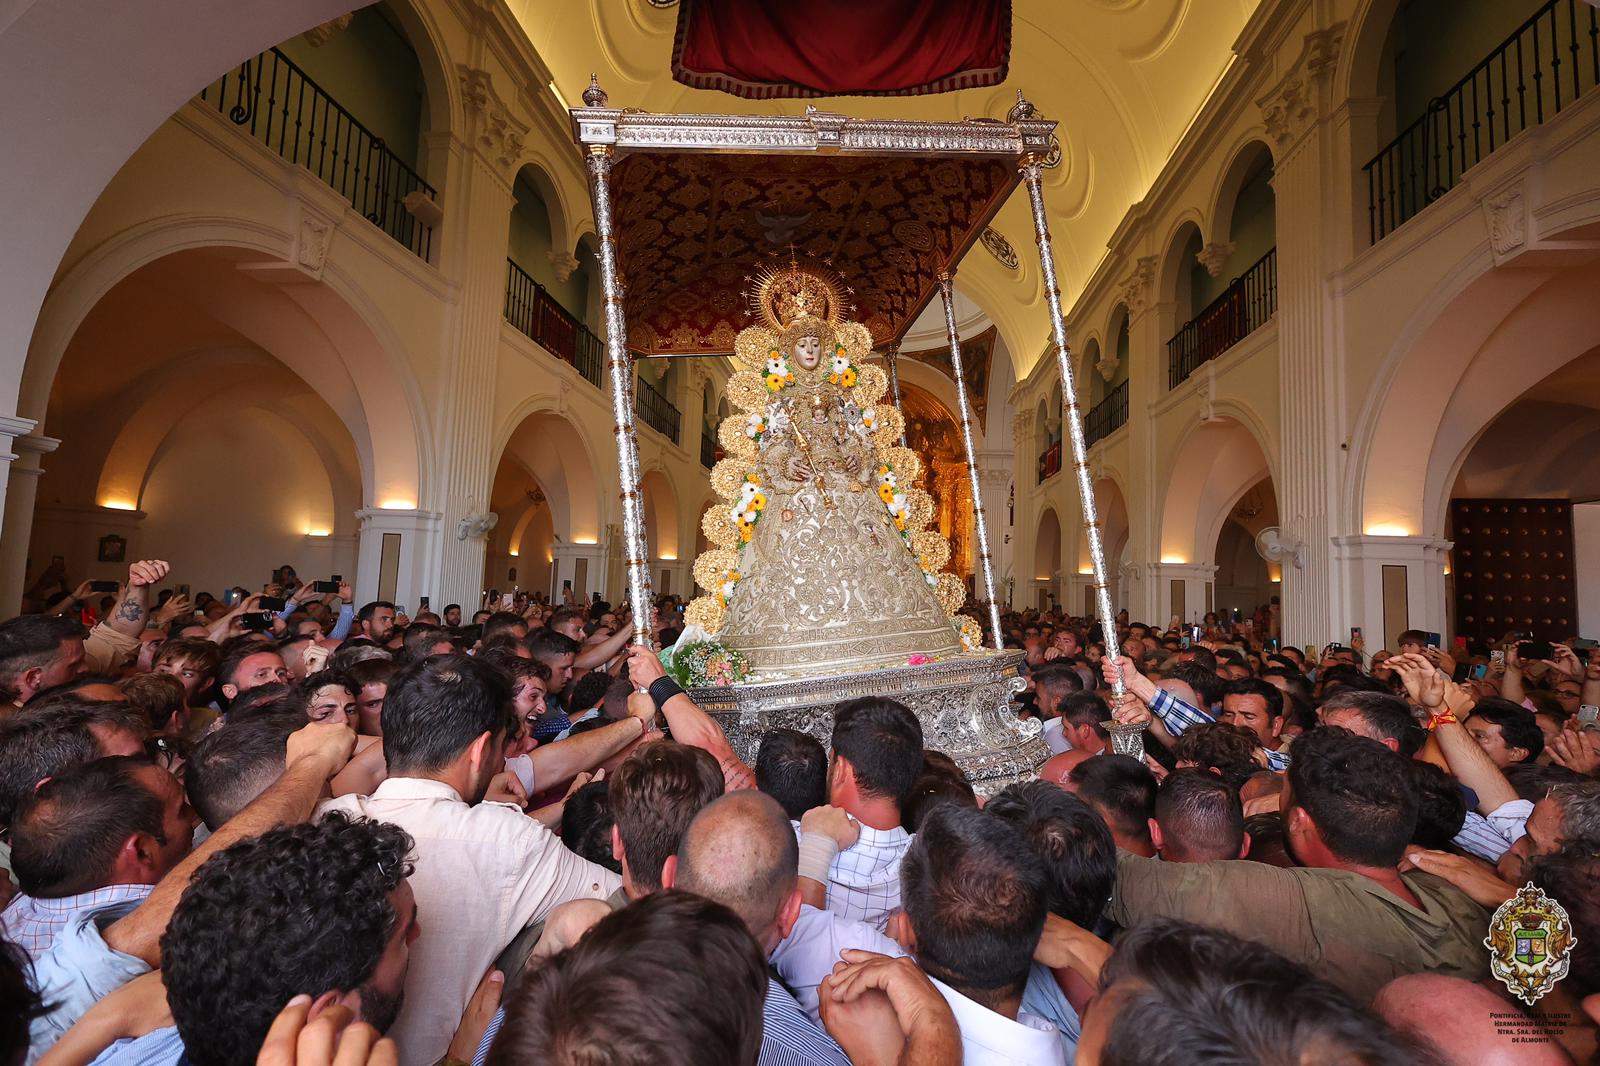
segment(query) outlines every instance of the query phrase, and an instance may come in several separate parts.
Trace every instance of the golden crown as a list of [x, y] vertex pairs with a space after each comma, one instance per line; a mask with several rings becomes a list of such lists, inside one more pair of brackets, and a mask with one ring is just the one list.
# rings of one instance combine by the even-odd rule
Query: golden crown
[[752, 279], [746, 293], [753, 312], [774, 329], [783, 330], [799, 318], [811, 317], [833, 324], [843, 321], [847, 311], [845, 300], [846, 288], [836, 273], [825, 267], [809, 264], [801, 266], [792, 252], [788, 262], [762, 267]]

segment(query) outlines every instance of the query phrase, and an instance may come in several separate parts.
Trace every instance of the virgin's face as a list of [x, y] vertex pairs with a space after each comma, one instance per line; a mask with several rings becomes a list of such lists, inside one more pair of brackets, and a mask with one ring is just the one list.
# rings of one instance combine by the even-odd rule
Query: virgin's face
[[794, 352], [797, 363], [804, 369], [809, 371], [816, 368], [820, 361], [822, 347], [820, 338], [814, 337], [801, 337], [795, 344]]

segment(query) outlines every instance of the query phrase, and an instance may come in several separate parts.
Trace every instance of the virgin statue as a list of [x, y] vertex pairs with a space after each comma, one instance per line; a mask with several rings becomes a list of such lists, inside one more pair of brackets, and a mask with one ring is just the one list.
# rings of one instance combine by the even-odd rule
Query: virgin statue
[[897, 445], [904, 423], [894, 406], [881, 403], [888, 384], [881, 368], [863, 364], [872, 347], [869, 333], [860, 323], [839, 321], [837, 291], [826, 276], [793, 265], [765, 274], [755, 298], [765, 323], [740, 332], [734, 355], [743, 368], [729, 379], [728, 398], [740, 410], [719, 428], [725, 456], [712, 471], [712, 486], [724, 500], [707, 510], [701, 526], [713, 546], [695, 561], [695, 580], [707, 591], [687, 609], [686, 623], [745, 656], [753, 681], [845, 673], [959, 655], [982, 641], [975, 622], [956, 614], [966, 595], [960, 578], [941, 571], [950, 556], [947, 543], [927, 527], [933, 512], [931, 497], [913, 485], [922, 468], [916, 453]]

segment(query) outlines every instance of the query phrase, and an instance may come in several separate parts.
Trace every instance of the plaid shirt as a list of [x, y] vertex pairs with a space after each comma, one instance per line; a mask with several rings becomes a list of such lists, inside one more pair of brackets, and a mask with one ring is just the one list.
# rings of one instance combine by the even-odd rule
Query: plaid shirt
[[901, 826], [882, 831], [861, 823], [857, 843], [835, 855], [829, 874], [828, 910], [842, 917], [863, 922], [880, 930], [885, 928], [889, 914], [901, 905], [900, 864], [912, 841], [912, 836]]
[[[1181, 735], [1184, 731], [1193, 726], [1213, 723], [1217, 719], [1209, 711], [1198, 708], [1162, 689], [1157, 688], [1154, 696], [1149, 702], [1150, 709], [1173, 737]], [[1290, 759], [1288, 753], [1264, 748], [1268, 768], [1276, 772], [1286, 772]]]
[[39, 899], [20, 893], [0, 914], [0, 933], [23, 950], [32, 961], [51, 947], [60, 931], [75, 913], [85, 910], [98, 910], [109, 905], [130, 901], [143, 901], [154, 887], [147, 884], [122, 884], [103, 887], [75, 895], [49, 899]]

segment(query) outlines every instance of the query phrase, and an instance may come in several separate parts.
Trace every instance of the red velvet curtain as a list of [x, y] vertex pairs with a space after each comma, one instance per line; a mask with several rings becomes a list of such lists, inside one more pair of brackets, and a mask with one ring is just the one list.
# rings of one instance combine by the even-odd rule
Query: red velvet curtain
[[673, 55], [674, 79], [692, 87], [721, 90], [743, 98], [808, 97], [839, 95], [917, 95], [999, 84], [1008, 76], [1012, 0], [682, 0]]

